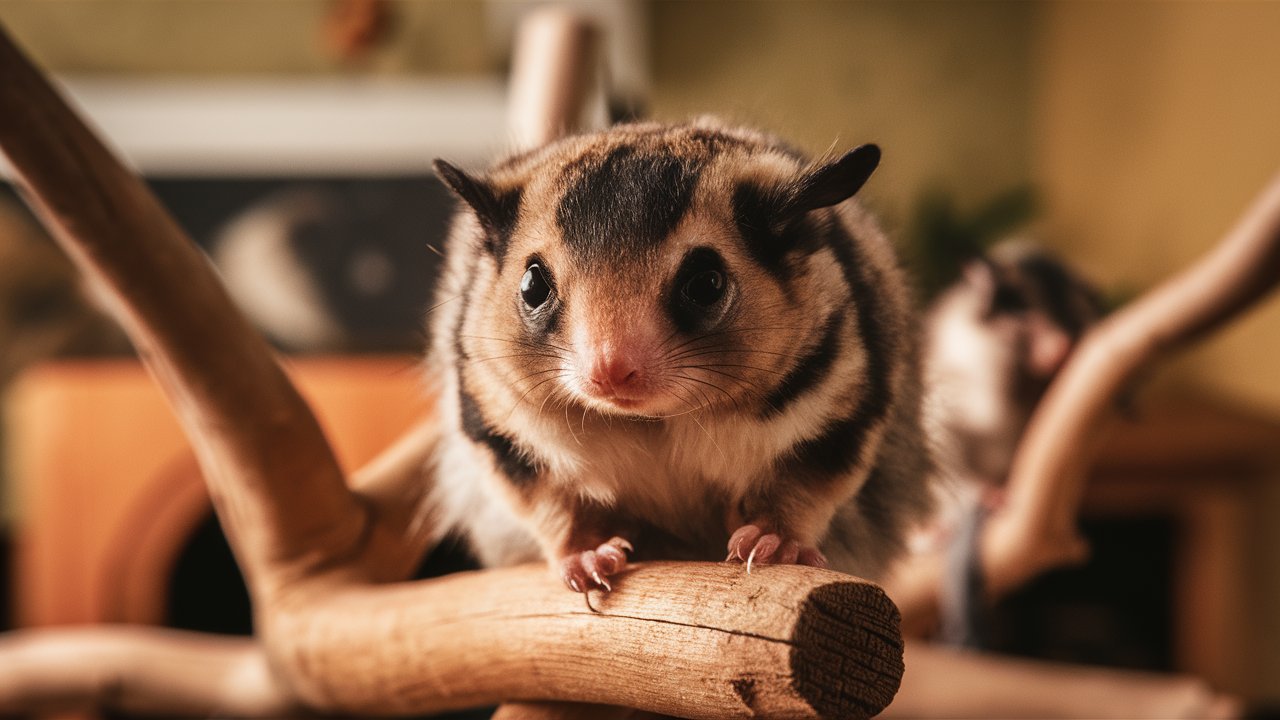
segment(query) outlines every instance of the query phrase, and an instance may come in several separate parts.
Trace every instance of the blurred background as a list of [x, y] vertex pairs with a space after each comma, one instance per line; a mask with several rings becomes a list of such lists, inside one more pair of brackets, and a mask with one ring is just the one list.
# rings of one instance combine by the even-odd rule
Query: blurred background
[[[578, 6], [604, 26], [612, 115], [676, 120], [707, 113], [774, 131], [815, 155], [874, 140], [885, 151], [881, 168], [862, 194], [912, 261], [925, 296], [955, 276], [958, 250], [1016, 233], [1043, 242], [1118, 303], [1178, 271], [1213, 245], [1280, 165], [1280, 3], [891, 2], [605, 0]], [[505, 88], [515, 22], [535, 3], [457, 0], [367, 2], [326, 0], [0, 0], [0, 22], [152, 183], [160, 197], [220, 268], [238, 301], [282, 350], [299, 358], [304, 383], [340, 406], [330, 423], [394, 425], [413, 415], [413, 354], [420, 352], [434, 274], [451, 200], [429, 172], [434, 156], [479, 168], [506, 149]], [[1084, 568], [1051, 575], [1005, 603], [994, 635], [1002, 650], [1034, 656], [1135, 668], [1195, 672], [1255, 703], [1280, 703], [1280, 344], [1280, 302], [1273, 300], [1150, 377], [1138, 408], [1165, 425], [1132, 428], [1109, 449], [1085, 507], [1095, 558]], [[161, 444], [154, 472], [190, 475], [179, 442], [137, 430], [166, 413], [144, 378], [128, 377], [114, 400], [82, 394], [100, 380], [84, 357], [128, 357], [127, 343], [93, 308], [68, 266], [5, 186], [0, 186], [0, 383], [6, 385], [4, 543], [19, 546], [10, 622], [36, 624], [91, 619], [157, 619], [201, 629], [244, 630], [247, 619], [210, 617], [199, 605], [216, 564], [234, 581], [206, 507], [192, 500], [199, 523], [175, 519], [179, 548], [154, 561], [167, 572], [147, 610], [127, 610], [114, 592], [119, 565], [57, 559], [87, 543], [84, 516], [34, 521], [69, 505], [90, 513], [105, 463], [80, 457], [44, 460], [38, 450], [69, 434], [94, 435], [69, 408]], [[128, 535], [153, 512], [129, 505], [102, 536]], [[346, 450], [349, 463], [370, 455], [382, 439], [376, 432]], [[55, 467], [93, 488], [39, 478]], [[402, 415], [369, 409], [372, 396], [389, 398]], [[343, 375], [361, 357], [370, 382]], [[88, 572], [94, 587], [58, 585]]]

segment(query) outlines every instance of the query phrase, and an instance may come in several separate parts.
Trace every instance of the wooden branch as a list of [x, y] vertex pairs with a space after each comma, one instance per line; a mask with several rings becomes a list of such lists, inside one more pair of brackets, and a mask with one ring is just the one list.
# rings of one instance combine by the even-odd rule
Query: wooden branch
[[1110, 419], [1118, 396], [1134, 379], [1173, 352], [1184, 347], [1225, 324], [1262, 299], [1280, 283], [1280, 177], [1276, 176], [1219, 244], [1196, 263], [1101, 322], [1084, 337], [1034, 413], [1023, 436], [1011, 470], [1007, 507], [994, 519], [984, 539], [983, 558], [988, 571], [988, 591], [997, 596], [1050, 567], [1083, 558], [1086, 549], [1075, 528], [1087, 470]]
[[369, 539], [356, 562], [371, 582], [399, 582], [411, 577], [420, 566], [424, 556], [440, 539], [437, 519], [428, 494], [431, 485], [423, 479], [434, 473], [434, 453], [439, 437], [439, 427], [436, 416], [431, 413], [370, 462], [351, 475], [349, 485], [370, 513], [375, 525], [384, 531]]
[[651, 563], [627, 569], [611, 594], [591, 593], [589, 608], [581, 595], [569, 592], [542, 566], [464, 573], [423, 583], [374, 587], [336, 587], [279, 604], [266, 631], [290, 674], [290, 682], [308, 706], [362, 715], [376, 713], [423, 714], [508, 700], [562, 700], [625, 706], [687, 718], [766, 717], [866, 717], [878, 713], [894, 696], [902, 670], [897, 610], [878, 587], [834, 572], [794, 566], [765, 566], [748, 575], [741, 565], [701, 563]]
[[562, 7], [548, 6], [533, 11], [521, 22], [516, 39], [509, 93], [508, 125], [516, 149], [535, 148], [578, 129], [599, 78], [599, 33], [593, 24], [578, 14]]
[[908, 664], [901, 693], [882, 716], [888, 718], [1119, 718], [1241, 718], [1239, 702], [1216, 693], [1202, 680], [1188, 676], [1075, 665], [993, 655], [909, 641], [905, 654]]
[[253, 640], [138, 627], [119, 626], [21, 631], [0, 636], [0, 716], [99, 709], [155, 715], [198, 717], [221, 716], [279, 718], [294, 715], [301, 710], [270, 673], [266, 655]]
[[136, 175], [125, 168], [78, 117], [0, 28], [0, 150], [7, 156], [26, 200], [90, 281], [105, 287], [115, 304], [116, 314], [169, 398], [198, 455], [213, 501], [253, 591], [284, 576], [264, 569], [276, 565], [316, 566], [342, 556], [367, 536], [367, 516], [346, 487], [337, 464], [313, 416], [275, 362], [267, 346], [235, 308], [209, 264]]

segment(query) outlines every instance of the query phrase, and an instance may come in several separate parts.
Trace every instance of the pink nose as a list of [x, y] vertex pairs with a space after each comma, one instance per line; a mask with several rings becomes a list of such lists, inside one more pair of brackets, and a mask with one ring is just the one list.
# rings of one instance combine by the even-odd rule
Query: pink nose
[[636, 363], [624, 353], [610, 352], [603, 352], [596, 358], [590, 377], [591, 384], [600, 389], [610, 389], [615, 390], [623, 388], [636, 380], [638, 375]]

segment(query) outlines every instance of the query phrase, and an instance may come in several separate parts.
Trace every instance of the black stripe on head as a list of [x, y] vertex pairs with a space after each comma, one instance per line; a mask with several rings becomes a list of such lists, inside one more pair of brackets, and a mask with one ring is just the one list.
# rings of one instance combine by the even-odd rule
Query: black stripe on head
[[615, 148], [601, 160], [586, 164], [562, 197], [556, 215], [567, 247], [585, 261], [602, 260], [622, 254], [634, 254], [656, 246], [669, 235], [687, 211], [701, 170], [701, 162], [694, 158], [680, 157], [669, 151], [640, 149], [626, 144]]
[[827, 245], [834, 253], [853, 296], [866, 362], [864, 393], [852, 414], [831, 424], [819, 435], [796, 444], [792, 449], [791, 462], [827, 475], [846, 472], [856, 463], [871, 428], [886, 417], [892, 398], [890, 383], [890, 361], [901, 353], [881, 321], [885, 311], [881, 290], [884, 281], [863, 255], [855, 239], [833, 221], [825, 234]]
[[779, 209], [783, 201], [777, 194], [766, 191], [750, 183], [743, 183], [735, 190], [732, 202], [735, 222], [748, 253], [755, 262], [780, 282], [785, 283], [791, 278], [791, 267], [788, 261], [789, 256], [811, 253], [821, 246], [822, 227], [808, 214], [787, 218]]
[[1086, 284], [1072, 276], [1069, 270], [1059, 262], [1051, 258], [1033, 255], [1018, 261], [1018, 269], [1028, 280], [1041, 304], [1051, 319], [1066, 331], [1073, 338], [1078, 338], [1094, 318], [1100, 315], [1101, 304], [1092, 290]]
[[806, 170], [793, 179], [774, 188], [766, 189], [745, 181], [735, 189], [732, 201], [735, 222], [753, 259], [782, 282], [787, 279], [786, 255], [794, 251], [806, 251], [811, 248], [814, 236], [819, 233], [808, 214], [816, 210], [836, 205], [853, 196], [865, 183], [877, 166], [880, 158], [880, 151], [876, 145], [864, 145], [850, 151], [837, 160]]
[[488, 448], [493, 455], [497, 469], [516, 486], [526, 486], [536, 479], [538, 469], [523, 452], [516, 448], [510, 438], [492, 428], [484, 418], [474, 397], [463, 387], [462, 378], [459, 376], [459, 399], [462, 427], [467, 436], [476, 443]]
[[765, 399], [765, 406], [761, 415], [767, 418], [782, 414], [788, 406], [810, 390], [818, 385], [827, 377], [839, 351], [840, 335], [844, 318], [843, 313], [837, 311], [825, 322], [819, 343], [797, 363]]
[[788, 278], [784, 257], [791, 248], [775, 227], [778, 204], [776, 197], [751, 183], [742, 183], [735, 189], [732, 202], [735, 223], [746, 245], [746, 249], [754, 261], [781, 281]]

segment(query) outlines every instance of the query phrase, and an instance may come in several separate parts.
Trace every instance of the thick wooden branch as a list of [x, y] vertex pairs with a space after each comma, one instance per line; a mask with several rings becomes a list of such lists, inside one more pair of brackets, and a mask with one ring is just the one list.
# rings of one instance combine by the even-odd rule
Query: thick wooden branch
[[264, 651], [253, 640], [138, 627], [116, 626], [23, 631], [0, 635], [0, 716], [99, 709], [152, 715], [194, 717], [222, 716], [276, 718], [291, 716], [301, 710], [272, 676]]
[[632, 707], [682, 717], [854, 718], [875, 715], [892, 700], [902, 672], [897, 610], [878, 587], [837, 573], [793, 566], [758, 568], [749, 576], [741, 565], [699, 563], [651, 563], [627, 569], [611, 594], [591, 593], [589, 600], [568, 591], [542, 566], [465, 573], [423, 583], [390, 586], [340, 587], [283, 598], [265, 629], [306, 705], [357, 714], [421, 714], [510, 700], [562, 700]]
[[296, 564], [301, 567], [329, 563], [363, 540], [368, 529], [366, 514], [349, 491], [317, 423], [275, 361], [266, 344], [235, 308], [207, 261], [135, 174], [123, 167], [0, 28], [0, 148], [7, 157], [24, 196], [87, 277], [107, 290], [116, 305], [116, 314], [169, 397], [199, 457], [214, 503], [253, 590], [282, 576], [262, 569]]

